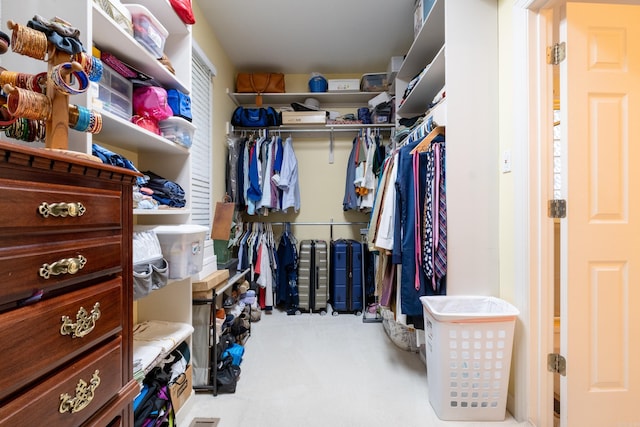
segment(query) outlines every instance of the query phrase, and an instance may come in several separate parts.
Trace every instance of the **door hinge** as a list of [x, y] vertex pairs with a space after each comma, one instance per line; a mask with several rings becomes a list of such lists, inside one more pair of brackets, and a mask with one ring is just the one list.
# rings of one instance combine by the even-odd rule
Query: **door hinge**
[[557, 65], [566, 58], [566, 45], [565, 41], [560, 43], [557, 43], [547, 48], [547, 63], [550, 64]]
[[566, 376], [566, 359], [559, 354], [555, 353], [550, 353], [547, 358], [548, 366], [548, 371], [555, 373], [558, 373], [563, 376]]
[[548, 214], [549, 218], [566, 218], [566, 200], [562, 199], [554, 199], [548, 201]]

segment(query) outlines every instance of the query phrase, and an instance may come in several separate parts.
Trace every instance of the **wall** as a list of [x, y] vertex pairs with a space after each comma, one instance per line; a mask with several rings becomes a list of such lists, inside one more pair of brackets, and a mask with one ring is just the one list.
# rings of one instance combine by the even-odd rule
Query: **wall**
[[[368, 215], [355, 212], [342, 212], [342, 199], [344, 195], [346, 166], [352, 144], [354, 133], [337, 133], [334, 142], [334, 162], [329, 164], [329, 133], [320, 133], [312, 138], [303, 138], [298, 134], [282, 134], [283, 139], [291, 135], [298, 163], [301, 193], [301, 208], [298, 213], [290, 212], [286, 214], [274, 213], [266, 217], [246, 217], [246, 221], [285, 222], [368, 222]], [[228, 122], [236, 106], [226, 92], [234, 90], [236, 71], [218, 42], [213, 30], [207, 23], [198, 7], [194, 3], [194, 11], [197, 23], [193, 28], [194, 39], [216, 68], [217, 74], [214, 78], [214, 88], [212, 112], [213, 118], [213, 130], [212, 145], [213, 149], [212, 200], [217, 201], [223, 199], [225, 187], [226, 146]], [[294, 226], [293, 231], [298, 239], [313, 238], [331, 240], [331, 226]], [[309, 75], [286, 75], [285, 84], [287, 92], [308, 92], [308, 83]], [[333, 238], [360, 238], [359, 229], [362, 225], [351, 227], [335, 225], [333, 231]], [[326, 75], [327, 78], [360, 77], [356, 75]], [[275, 227], [277, 236], [281, 228]]]

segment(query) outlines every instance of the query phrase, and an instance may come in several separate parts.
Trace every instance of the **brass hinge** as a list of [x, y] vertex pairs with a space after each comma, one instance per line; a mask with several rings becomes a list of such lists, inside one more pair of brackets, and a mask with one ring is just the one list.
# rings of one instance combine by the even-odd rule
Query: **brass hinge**
[[566, 200], [562, 199], [554, 199], [548, 201], [548, 214], [549, 218], [566, 218]]
[[566, 376], [566, 359], [559, 354], [555, 353], [550, 353], [547, 358], [548, 366], [548, 371], [555, 373], [558, 373], [563, 376]]
[[547, 48], [547, 63], [550, 64], [557, 65], [566, 58], [566, 45], [565, 41], [560, 43], [557, 43]]

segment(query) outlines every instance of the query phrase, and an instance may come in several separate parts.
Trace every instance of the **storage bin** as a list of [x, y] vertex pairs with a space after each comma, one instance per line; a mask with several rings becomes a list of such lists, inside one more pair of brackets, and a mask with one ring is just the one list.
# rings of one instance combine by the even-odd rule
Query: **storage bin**
[[97, 5], [127, 33], [133, 37], [133, 29], [131, 13], [129, 11], [119, 0], [93, 0]]
[[360, 81], [357, 79], [328, 79], [328, 92], [359, 92], [359, 87]]
[[181, 279], [197, 273], [202, 269], [204, 248], [204, 238], [209, 229], [203, 226], [191, 224], [183, 224], [181, 225], [161, 225], [152, 227], [158, 237], [164, 257], [168, 261], [169, 267], [169, 279]]
[[103, 72], [99, 83], [91, 82], [93, 101], [93, 108], [99, 111], [107, 111], [116, 115], [127, 121], [131, 120], [132, 110], [132, 97], [133, 87], [132, 83], [107, 65], [103, 63]]
[[519, 313], [518, 309], [507, 302], [494, 297], [478, 296], [424, 296], [420, 298], [423, 307], [426, 350], [427, 376], [430, 402], [438, 417], [443, 420], [474, 421], [495, 421], [504, 420], [506, 412], [506, 405], [515, 320]]
[[196, 128], [192, 123], [181, 117], [173, 116], [159, 122], [160, 131], [162, 136], [167, 139], [188, 148], [190, 148], [192, 144], [193, 138]]
[[165, 42], [169, 33], [165, 28], [153, 15], [146, 7], [138, 4], [127, 4], [126, 6], [131, 14], [134, 34], [134, 38], [153, 55], [157, 58], [161, 58], [163, 54]]
[[282, 111], [282, 125], [293, 124], [326, 124], [326, 111]]
[[387, 76], [386, 73], [369, 73], [362, 76], [360, 80], [360, 91], [365, 92], [382, 92], [387, 90], [388, 88]]

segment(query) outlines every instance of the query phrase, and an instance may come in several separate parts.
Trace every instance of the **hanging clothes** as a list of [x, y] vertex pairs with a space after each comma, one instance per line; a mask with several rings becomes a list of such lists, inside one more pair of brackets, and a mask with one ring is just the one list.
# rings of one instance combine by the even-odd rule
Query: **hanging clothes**
[[277, 251], [278, 268], [277, 271], [277, 281], [276, 304], [283, 307], [289, 314], [294, 314], [299, 306], [298, 287], [298, 276], [297, 269], [298, 263], [297, 240], [291, 232], [289, 223], [285, 223], [284, 231], [279, 240]]
[[381, 159], [384, 158], [379, 132], [368, 128], [366, 131], [360, 131], [353, 141], [353, 145], [347, 165], [345, 188], [345, 194], [343, 200], [343, 211], [356, 210], [367, 213], [371, 212], [375, 202], [375, 197], [380, 171], [381, 173]]
[[298, 176], [298, 164], [293, 147], [292, 137], [288, 137], [283, 146], [283, 155], [281, 171], [277, 180], [277, 186], [282, 192], [282, 201], [281, 208], [285, 213], [289, 208], [293, 208], [294, 212], [298, 212], [300, 208], [300, 192]]

